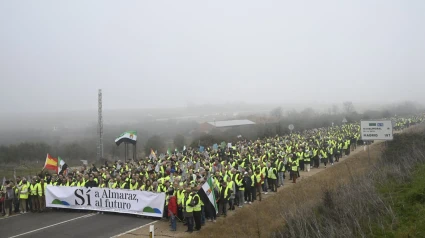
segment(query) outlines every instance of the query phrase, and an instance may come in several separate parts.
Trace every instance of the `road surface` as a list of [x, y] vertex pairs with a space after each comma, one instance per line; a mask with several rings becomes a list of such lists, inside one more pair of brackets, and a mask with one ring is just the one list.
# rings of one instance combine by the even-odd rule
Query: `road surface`
[[73, 237], [77, 237], [81, 238], [88, 237], [112, 237], [149, 224], [156, 221], [154, 219], [144, 218], [140, 218], [133, 215], [117, 214], [110, 213], [106, 214], [88, 213], [72, 211], [54, 211], [43, 213], [29, 213], [13, 216], [6, 218], [0, 218], [0, 238], [15, 238], [19, 237], [26, 238], [35, 238], [58, 237], [64, 238]]

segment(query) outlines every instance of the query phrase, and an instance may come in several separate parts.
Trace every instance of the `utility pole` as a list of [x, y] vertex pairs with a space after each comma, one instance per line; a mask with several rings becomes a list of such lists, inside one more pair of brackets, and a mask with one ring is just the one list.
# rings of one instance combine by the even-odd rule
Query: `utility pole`
[[103, 158], [104, 154], [103, 147], [103, 123], [102, 104], [102, 91], [100, 88], [98, 91], [98, 126], [97, 130], [98, 136], [97, 158], [98, 159], [99, 159]]

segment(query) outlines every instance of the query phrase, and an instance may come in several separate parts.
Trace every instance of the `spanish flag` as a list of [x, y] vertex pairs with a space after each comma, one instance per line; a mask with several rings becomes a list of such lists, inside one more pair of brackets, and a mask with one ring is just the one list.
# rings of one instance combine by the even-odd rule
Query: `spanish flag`
[[57, 171], [56, 172], [57, 174], [58, 168], [58, 159], [56, 158], [51, 157], [48, 153], [47, 155], [46, 160], [44, 167], [44, 169], [49, 170]]

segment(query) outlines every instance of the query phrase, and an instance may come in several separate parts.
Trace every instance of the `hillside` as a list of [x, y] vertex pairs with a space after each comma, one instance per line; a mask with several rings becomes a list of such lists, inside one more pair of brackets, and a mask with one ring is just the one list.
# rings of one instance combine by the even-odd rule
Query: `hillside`
[[[376, 143], [371, 146], [370, 153], [372, 164], [368, 163], [367, 152], [363, 151], [315, 176], [305, 179], [288, 189], [280, 190], [276, 195], [269, 198], [267, 202], [259, 203], [239, 211], [233, 216], [221, 220], [216, 224], [207, 226], [194, 237], [345, 237], [373, 236], [416, 237], [423, 237], [424, 234], [420, 225], [425, 217], [418, 212], [423, 210], [424, 178], [415, 168], [420, 164], [425, 163], [425, 146], [424, 125], [419, 125], [395, 137], [394, 141], [387, 143]], [[407, 215], [403, 210], [410, 211]]]

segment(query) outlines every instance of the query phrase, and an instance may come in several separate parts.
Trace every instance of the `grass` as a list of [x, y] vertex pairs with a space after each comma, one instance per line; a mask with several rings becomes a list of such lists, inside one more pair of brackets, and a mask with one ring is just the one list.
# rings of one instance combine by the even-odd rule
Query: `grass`
[[425, 237], [425, 173], [422, 172], [425, 170], [425, 165], [419, 165], [412, 174], [410, 181], [404, 182], [395, 180], [387, 182], [384, 186], [380, 186], [379, 191], [385, 199], [386, 203], [391, 204], [394, 210], [397, 220], [395, 225], [386, 227], [385, 232], [378, 232], [376, 228], [377, 237]]
[[[336, 164], [325, 171], [301, 181], [290, 188], [281, 190], [273, 196], [262, 202], [257, 202], [250, 206], [240, 210], [234, 215], [222, 220], [218, 220], [214, 226], [208, 226], [204, 228], [198, 233], [193, 237], [271, 237], [285, 224], [286, 220], [285, 213], [296, 213], [301, 209], [316, 205], [318, 201], [322, 201], [322, 193], [326, 190], [335, 188], [342, 184], [346, 183], [359, 174], [364, 173], [369, 166], [367, 152], [361, 151], [348, 160]], [[383, 148], [383, 144], [374, 144], [371, 148], [370, 152], [372, 160], [380, 155]]]

